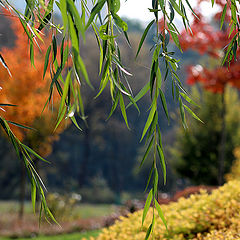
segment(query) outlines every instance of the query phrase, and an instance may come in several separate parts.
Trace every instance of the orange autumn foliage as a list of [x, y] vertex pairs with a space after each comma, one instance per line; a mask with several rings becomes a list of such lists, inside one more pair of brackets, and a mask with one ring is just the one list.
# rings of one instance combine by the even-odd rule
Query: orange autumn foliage
[[[54, 111], [49, 110], [46, 108], [42, 114], [42, 111], [49, 95], [49, 87], [51, 79], [49, 71], [47, 71], [44, 81], [42, 78], [44, 66], [45, 56], [46, 51], [51, 41], [50, 37], [43, 36], [44, 43], [38, 41], [41, 51], [36, 45], [34, 48], [34, 61], [35, 67], [31, 66], [29, 47], [29, 41], [19, 20], [14, 18], [10, 18], [11, 22], [11, 27], [14, 32], [16, 37], [15, 41], [15, 45], [12, 49], [4, 48], [0, 51], [11, 72], [12, 78], [6, 69], [0, 64], [0, 85], [2, 89], [0, 92], [0, 103], [14, 104], [18, 107], [5, 107], [6, 112], [1, 111], [1, 115], [7, 120], [13, 121], [36, 129], [36, 131], [27, 130], [11, 125], [11, 127], [17, 137], [26, 142], [35, 150], [40, 151], [40, 154], [47, 155], [51, 152], [50, 144], [57, 139], [58, 134], [63, 131], [64, 127], [63, 125], [58, 128], [56, 132], [53, 133], [54, 125], [56, 122], [56, 107], [60, 101], [60, 97], [54, 95], [53, 105], [49, 108], [53, 107]], [[37, 138], [41, 138], [41, 142], [37, 142]]]

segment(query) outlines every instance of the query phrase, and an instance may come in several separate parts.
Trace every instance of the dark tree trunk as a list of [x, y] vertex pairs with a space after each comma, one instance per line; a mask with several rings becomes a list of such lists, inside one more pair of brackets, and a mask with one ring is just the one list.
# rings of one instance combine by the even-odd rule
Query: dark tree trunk
[[225, 87], [221, 96], [221, 118], [222, 122], [221, 127], [221, 135], [219, 147], [218, 152], [218, 184], [221, 185], [224, 183], [224, 177], [223, 179], [224, 171], [224, 164], [226, 152], [226, 115], [226, 111], [225, 94]]
[[90, 155], [90, 134], [89, 127], [86, 126], [84, 133], [84, 143], [83, 156], [83, 160], [82, 160], [80, 165], [79, 180], [79, 187], [82, 187], [84, 184], [86, 180], [87, 172], [87, 167], [89, 163]]

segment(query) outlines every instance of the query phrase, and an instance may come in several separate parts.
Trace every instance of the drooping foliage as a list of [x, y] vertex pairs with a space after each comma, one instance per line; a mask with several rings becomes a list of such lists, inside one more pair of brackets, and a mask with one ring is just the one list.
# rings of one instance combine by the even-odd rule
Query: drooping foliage
[[[89, 10], [88, 1], [84, 0], [79, 1], [69, 0], [64, 0], [56, 1], [52, 0], [40, 1], [27, 1], [25, 14], [21, 14], [7, 1], [1, 0], [0, 4], [7, 8], [10, 7], [20, 20], [28, 37], [30, 44], [30, 49], [33, 50], [33, 45], [35, 40], [41, 38], [39, 33], [47, 26], [51, 26], [52, 30], [52, 42], [46, 57], [46, 66], [51, 62], [54, 66], [51, 78], [49, 101], [55, 88], [62, 97], [60, 105], [57, 126], [65, 116], [71, 118], [74, 123], [76, 123], [75, 112], [80, 112], [81, 116], [85, 119], [81, 95], [81, 83], [85, 81], [90, 87], [92, 86], [83, 61], [81, 57], [79, 45], [85, 38], [85, 31], [91, 27], [95, 34], [99, 48], [100, 55], [99, 64], [99, 70], [101, 77], [99, 95], [108, 85], [112, 99], [112, 108], [110, 114], [111, 116], [117, 107], [120, 107], [125, 124], [129, 127], [126, 109], [127, 107], [125, 98], [138, 109], [136, 103], [141, 97], [147, 93], [151, 95], [152, 102], [149, 109], [149, 115], [142, 133], [141, 140], [146, 139], [146, 149], [142, 162], [144, 162], [151, 148], [153, 148], [154, 155], [147, 185], [152, 182], [146, 203], [143, 215], [142, 222], [144, 222], [146, 214], [149, 209], [151, 202], [164, 222], [160, 207], [157, 202], [158, 174], [157, 161], [160, 161], [164, 177], [166, 180], [166, 171], [160, 129], [158, 123], [159, 117], [159, 104], [163, 107], [166, 117], [169, 118], [164, 92], [162, 90], [162, 82], [168, 74], [171, 76], [173, 98], [178, 103], [183, 126], [187, 128], [185, 117], [185, 110], [191, 114], [194, 118], [199, 119], [187, 105], [183, 104], [183, 99], [190, 103], [194, 103], [187, 95], [177, 74], [178, 64], [178, 59], [174, 59], [174, 53], [168, 50], [168, 43], [171, 36], [176, 46], [181, 49], [180, 43], [178, 38], [179, 32], [174, 22], [175, 16], [179, 14], [186, 29], [190, 29], [190, 25], [186, 8], [193, 10], [191, 5], [188, 0], [184, 1], [166, 0], [153, 0], [151, 11], [154, 19], [149, 23], [144, 32], [140, 41], [137, 56], [150, 28], [155, 24], [156, 28], [156, 32], [152, 49], [153, 54], [149, 80], [148, 84], [140, 91], [138, 95], [134, 98], [126, 80], [127, 75], [131, 75], [121, 60], [121, 54], [118, 47], [118, 33], [124, 34], [128, 43], [127, 28], [127, 24], [122, 20], [118, 14], [121, 5], [119, 0], [102, 0], [94, 1], [92, 9]], [[221, 23], [225, 19], [227, 10], [230, 9], [231, 13], [230, 33], [237, 31], [235, 35], [231, 38], [224, 61], [228, 60], [231, 61], [236, 52], [239, 37], [237, 11], [238, 13], [238, 7], [235, 0], [227, 1], [224, 8]], [[54, 24], [53, 9], [54, 2], [60, 10], [63, 22], [63, 30]], [[62, 87], [60, 83], [61, 79], [61, 74], [67, 62], [68, 55], [72, 56], [73, 66], [69, 71]], [[62, 41], [71, 41], [71, 47], [64, 50], [64, 43], [60, 49], [56, 45], [57, 32], [61, 33]], [[146, 239], [150, 238], [155, 222], [155, 215], [153, 214], [152, 222], [148, 228]], [[56, 55], [58, 49], [61, 53], [61, 59], [57, 62]], [[159, 25], [159, 19], [163, 16], [163, 23], [161, 28]], [[52, 52], [53, 60], [49, 61], [49, 52]], [[3, 65], [8, 69], [6, 62], [2, 61]], [[107, 11], [100, 12], [106, 7]], [[81, 10], [81, 15], [78, 11], [79, 7]], [[100, 25], [96, 24], [98, 18]], [[213, 6], [215, 1], [211, 0]]]
[[[187, 132], [182, 130], [180, 126], [176, 129], [177, 134], [175, 143], [171, 148], [171, 164], [175, 170], [178, 177], [188, 179], [192, 184], [218, 185], [218, 151], [221, 146], [220, 142], [221, 130], [221, 111], [222, 107], [221, 102], [221, 94], [212, 93], [202, 88], [197, 88], [196, 86], [192, 88], [191, 95], [194, 99], [198, 99], [198, 102], [202, 108], [194, 108], [195, 113], [200, 117], [204, 124], [196, 121], [189, 121], [189, 129]], [[225, 91], [226, 113], [226, 157], [224, 160], [224, 175], [228, 172], [234, 159], [233, 151], [240, 143], [240, 118], [239, 114], [240, 108], [240, 103], [237, 90], [229, 87]]]

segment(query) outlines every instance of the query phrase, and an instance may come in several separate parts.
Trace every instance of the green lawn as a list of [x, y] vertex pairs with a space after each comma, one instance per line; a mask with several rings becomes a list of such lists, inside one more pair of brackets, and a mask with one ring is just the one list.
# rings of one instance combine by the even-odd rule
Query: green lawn
[[[93, 230], [95, 231], [91, 231], [83, 233], [77, 233], [67, 234], [51, 236], [42, 236], [31, 238], [17, 238], [17, 240], [28, 240], [32, 239], [37, 240], [81, 240], [83, 238], [89, 239], [89, 237], [96, 237], [100, 232], [100, 230]], [[0, 240], [10, 240], [13, 238], [6, 238], [0, 237]]]
[[[74, 210], [74, 215], [77, 217], [84, 219], [88, 218], [106, 216], [111, 214], [112, 213], [116, 212], [117, 208], [116, 206], [109, 204], [93, 204], [79, 203]], [[0, 213], [17, 213], [19, 208], [19, 203], [15, 201], [0, 201]], [[25, 205], [25, 213], [29, 214], [34, 212], [33, 211], [31, 202], [26, 202]]]

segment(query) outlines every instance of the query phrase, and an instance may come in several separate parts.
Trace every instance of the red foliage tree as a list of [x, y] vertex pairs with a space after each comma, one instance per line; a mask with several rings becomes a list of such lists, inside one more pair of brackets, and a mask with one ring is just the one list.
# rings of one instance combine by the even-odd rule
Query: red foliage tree
[[[199, 11], [201, 3], [206, 0], [198, 0], [195, 12], [199, 18], [195, 17], [193, 23], [191, 24], [192, 34], [185, 31], [182, 32], [180, 41], [183, 51], [190, 48], [215, 59], [220, 62], [226, 52], [229, 41], [235, 32], [230, 32], [232, 28], [227, 28], [226, 25], [229, 24], [231, 18], [230, 5], [231, 3], [227, 2], [225, 23], [222, 24], [222, 28], [220, 31], [220, 26], [214, 26], [214, 23], [221, 23], [221, 17], [226, 1], [218, 0], [214, 3], [218, 6], [218, 10], [214, 15], [211, 22], [207, 22], [203, 14]], [[225, 114], [226, 110], [224, 97], [224, 93], [226, 85], [229, 84], [236, 88], [240, 88], [240, 63], [236, 57], [240, 54], [236, 54], [230, 63], [223, 66], [219, 66], [220, 64], [216, 67], [211, 69], [206, 66], [197, 65], [195, 66], [189, 66], [188, 73], [187, 83], [192, 84], [201, 83], [204, 88], [212, 92], [221, 94], [222, 98], [222, 113], [221, 111], [222, 122], [221, 137], [219, 145], [219, 166], [218, 181], [220, 186], [223, 182], [224, 163], [225, 155], [225, 144], [226, 140], [225, 119]], [[240, 53], [238, 49], [236, 53]]]

